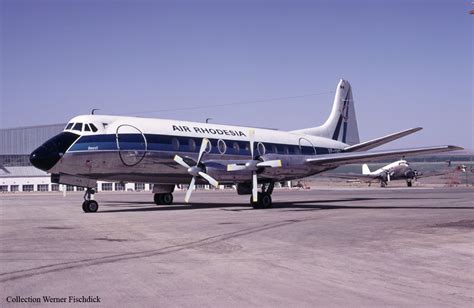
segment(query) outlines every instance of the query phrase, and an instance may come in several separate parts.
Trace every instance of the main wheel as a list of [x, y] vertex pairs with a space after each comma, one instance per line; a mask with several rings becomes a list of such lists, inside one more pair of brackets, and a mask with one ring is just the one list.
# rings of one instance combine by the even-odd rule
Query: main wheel
[[171, 205], [173, 201], [173, 195], [170, 193], [164, 193], [166, 194], [162, 194], [160, 199], [162, 203], [163, 204], [167, 205]]
[[83, 202], [82, 207], [84, 212], [88, 213], [93, 212], [97, 212], [97, 211], [99, 207], [98, 203], [94, 200], [87, 200]]
[[[251, 206], [255, 209], [261, 209], [260, 203], [258, 201], [256, 202], [253, 201], [253, 196], [250, 197], [250, 202]], [[260, 199], [259, 197], [258, 199]], [[259, 194], [260, 196], [260, 193]]]
[[253, 197], [251, 195], [250, 200], [250, 202], [253, 208], [256, 209], [260, 209], [271, 208], [272, 204], [272, 199], [270, 194], [266, 193], [260, 193], [259, 191], [258, 196], [258, 201], [256, 202], [253, 201]]
[[412, 187], [412, 181], [407, 181], [407, 187]]
[[83, 202], [82, 207], [83, 211], [86, 213], [88, 213], [89, 212], [88, 208], [88, 204], [89, 200], [88, 202], [87, 200]]
[[261, 193], [259, 200], [259, 202], [262, 208], [271, 208], [272, 204], [272, 199], [270, 194], [266, 193]]
[[162, 197], [161, 199], [162, 194], [154, 194], [154, 201], [156, 205], [160, 205], [163, 204], [162, 201]]

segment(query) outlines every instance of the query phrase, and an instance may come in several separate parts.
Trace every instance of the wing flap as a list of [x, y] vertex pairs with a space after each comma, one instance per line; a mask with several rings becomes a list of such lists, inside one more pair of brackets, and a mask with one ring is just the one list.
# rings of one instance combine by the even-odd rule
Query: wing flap
[[463, 148], [457, 146], [448, 145], [444, 146], [439, 146], [418, 148], [398, 150], [389, 150], [369, 152], [346, 152], [334, 154], [319, 155], [316, 157], [306, 159], [306, 162], [311, 164], [326, 165], [340, 165], [354, 163], [374, 161], [387, 158], [399, 158], [406, 155], [417, 155], [435, 153], [458, 150], [462, 150]]

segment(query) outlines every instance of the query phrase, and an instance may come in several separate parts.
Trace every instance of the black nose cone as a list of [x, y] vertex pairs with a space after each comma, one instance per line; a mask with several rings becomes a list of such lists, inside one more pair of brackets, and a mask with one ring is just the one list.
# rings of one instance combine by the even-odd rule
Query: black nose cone
[[67, 132], [63, 132], [47, 141], [42, 145], [30, 154], [30, 161], [32, 165], [39, 169], [46, 171], [50, 170], [60, 159], [66, 151], [75, 141], [79, 136], [75, 134]]
[[44, 146], [41, 146], [38, 148], [30, 154], [30, 160], [31, 164], [37, 168], [42, 170], [47, 171], [53, 167], [59, 160], [60, 158], [59, 153]]

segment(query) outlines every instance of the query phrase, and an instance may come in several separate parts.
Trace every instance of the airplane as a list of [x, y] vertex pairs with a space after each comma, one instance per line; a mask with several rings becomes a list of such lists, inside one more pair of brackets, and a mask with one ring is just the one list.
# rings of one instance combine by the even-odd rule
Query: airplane
[[413, 181], [423, 174], [418, 171], [411, 168], [409, 164], [406, 160], [398, 160], [383, 167], [371, 172], [367, 164], [362, 164], [362, 174], [369, 178], [378, 179], [380, 182], [381, 187], [386, 187], [390, 181], [402, 179], [405, 179], [408, 187], [412, 187]]
[[153, 183], [154, 203], [168, 205], [173, 203], [173, 192], [176, 184], [189, 184], [184, 200], [188, 203], [196, 184], [209, 184], [215, 187], [228, 184], [236, 186], [238, 195], [250, 195], [250, 205], [256, 209], [269, 208], [273, 205], [271, 196], [275, 182], [288, 181], [306, 177], [336, 168], [341, 165], [404, 156], [458, 150], [463, 148], [448, 145], [396, 150], [367, 151], [381, 145], [421, 130], [420, 126], [360, 143], [351, 85], [347, 80], [341, 79], [337, 86], [331, 113], [322, 126], [290, 131], [280, 131], [268, 129], [161, 119], [92, 114], [76, 116], [69, 121], [64, 130], [44, 143], [30, 154], [30, 161], [32, 165], [51, 174], [51, 182], [77, 186], [86, 188], [82, 206], [84, 213], [97, 212], [99, 206], [94, 197], [97, 180], [124, 182]]
[[409, 163], [405, 160], [398, 160], [371, 172], [367, 164], [362, 165], [362, 174], [355, 174], [351, 173], [345, 174], [328, 174], [327, 176], [331, 177], [351, 179], [357, 179], [369, 182], [369, 186], [372, 181], [376, 180], [380, 181], [380, 187], [386, 187], [390, 181], [403, 179], [406, 180], [407, 186], [411, 187], [414, 181], [419, 177], [423, 175], [420, 171], [415, 170], [411, 168]]

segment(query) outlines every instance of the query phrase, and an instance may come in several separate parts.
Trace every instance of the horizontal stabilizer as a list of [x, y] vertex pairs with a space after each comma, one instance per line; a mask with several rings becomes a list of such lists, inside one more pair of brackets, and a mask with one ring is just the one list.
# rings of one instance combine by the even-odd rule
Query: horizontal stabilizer
[[437, 153], [464, 149], [461, 147], [447, 145], [449, 146], [441, 146], [396, 150], [389, 150], [359, 153], [361, 152], [344, 153], [346, 152], [334, 154], [319, 155], [314, 158], [305, 159], [307, 163], [330, 166], [332, 165], [337, 166], [347, 164], [365, 162], [391, 158], [399, 158], [406, 155], [414, 156], [415, 155]]
[[344, 152], [349, 152], [366, 151], [387, 143], [403, 137], [416, 132], [422, 129], [422, 127], [417, 127], [395, 133], [382, 137], [371, 140], [361, 143], [356, 144], [348, 147], [344, 149]]

